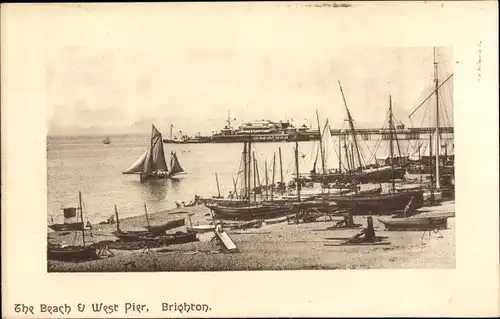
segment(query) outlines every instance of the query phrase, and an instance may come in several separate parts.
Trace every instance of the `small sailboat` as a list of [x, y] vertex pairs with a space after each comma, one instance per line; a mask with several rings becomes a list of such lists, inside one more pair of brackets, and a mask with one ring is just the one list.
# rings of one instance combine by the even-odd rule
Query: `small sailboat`
[[114, 209], [115, 207], [116, 225], [117, 230], [112, 233], [121, 240], [126, 242], [133, 241], [137, 241], [142, 240], [142, 238], [149, 235], [151, 233], [147, 230], [143, 231], [125, 231], [121, 230], [120, 226], [120, 222], [117, 207], [115, 204]]
[[107, 137], [103, 140], [103, 144], [111, 144], [111, 141], [109, 136]]
[[286, 216], [291, 210], [291, 204], [280, 202], [257, 202], [256, 193], [254, 193], [253, 202], [252, 201], [251, 190], [258, 184], [256, 176], [256, 168], [253, 169], [253, 188], [252, 185], [252, 166], [255, 166], [255, 160], [252, 155], [251, 146], [251, 136], [248, 142], [244, 142], [243, 158], [242, 162], [244, 167], [243, 172], [244, 174], [242, 191], [240, 192], [241, 198], [236, 205], [229, 205], [226, 203], [216, 203], [210, 204], [206, 203], [205, 206], [209, 208], [218, 219], [244, 221], [248, 221]]
[[[82, 245], [66, 246], [55, 245], [48, 242], [47, 245], [47, 256], [48, 260], [75, 261], [97, 259], [97, 251], [96, 247], [92, 245], [86, 247], [85, 236], [85, 230], [82, 222], [82, 227], [73, 230], [81, 230], [82, 234]], [[80, 218], [83, 222], [83, 216], [82, 201], [81, 192], [79, 192], [79, 206]]]
[[159, 234], [163, 235], [168, 230], [180, 227], [185, 226], [185, 219], [183, 218], [178, 219], [169, 221], [165, 223], [157, 225], [150, 225], [150, 223], [146, 204], [144, 204], [145, 213], [147, 224], [147, 226], [143, 226], [150, 232], [155, 234]]
[[164, 151], [161, 132], [160, 133], [153, 124], [152, 129], [150, 145], [146, 151], [128, 168], [122, 174], [139, 174], [141, 182], [156, 180], [164, 180], [168, 178], [174, 178], [180, 174], [185, 173], [179, 161], [175, 152], [171, 152], [170, 169], [168, 169]]
[[[77, 211], [81, 211], [81, 207], [80, 206], [76, 207], [78, 208], [72, 207], [63, 208], [63, 215], [65, 219], [65, 223], [55, 223], [47, 226], [51, 229], [55, 231], [74, 231], [81, 230], [85, 227], [84, 226], [83, 220], [78, 221], [79, 216], [79, 214], [77, 217]], [[77, 222], [67, 222], [66, 219], [72, 218], [76, 216], [77, 218]]]

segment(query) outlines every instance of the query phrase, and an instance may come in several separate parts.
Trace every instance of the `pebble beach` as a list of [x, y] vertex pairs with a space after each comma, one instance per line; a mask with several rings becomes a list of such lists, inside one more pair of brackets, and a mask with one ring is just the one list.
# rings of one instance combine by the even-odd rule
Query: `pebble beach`
[[[274, 270], [339, 269], [365, 269], [418, 268], [431, 269], [455, 268], [455, 201], [444, 202], [439, 206], [422, 208], [425, 214], [445, 213], [450, 215], [447, 229], [437, 232], [409, 231], [399, 232], [387, 231], [374, 215], [374, 226], [377, 236], [386, 236], [390, 244], [383, 246], [332, 246], [343, 241], [327, 239], [334, 237], [351, 237], [359, 232], [362, 228], [326, 230], [342, 218], [321, 218], [312, 223], [290, 224], [286, 222], [243, 230], [226, 230], [238, 248], [238, 252], [226, 253], [221, 250], [212, 232], [198, 235], [198, 241], [189, 243], [156, 248], [143, 248], [135, 250], [108, 249], [113, 257], [102, 257], [98, 260], [79, 262], [48, 261], [48, 272], [112, 272], [135, 271], [141, 272], [156, 271], [211, 271]], [[208, 224], [211, 220], [209, 209], [202, 205], [183, 207], [149, 214], [149, 220], [152, 225], [183, 217], [189, 226], [189, 215], [193, 224]], [[112, 233], [116, 228], [116, 224], [96, 224], [88, 233], [87, 244], [105, 241], [113, 241], [117, 239]], [[120, 229], [125, 230], [141, 230], [146, 224], [145, 215], [120, 219]], [[49, 243], [68, 245], [75, 239], [75, 233], [57, 232], [48, 232]], [[354, 216], [354, 221], [366, 227], [366, 216]]]

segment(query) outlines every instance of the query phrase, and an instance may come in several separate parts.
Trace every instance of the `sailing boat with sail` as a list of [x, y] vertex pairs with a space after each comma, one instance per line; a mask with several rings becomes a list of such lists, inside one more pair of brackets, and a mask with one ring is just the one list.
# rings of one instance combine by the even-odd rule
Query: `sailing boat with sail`
[[109, 136], [108, 136], [103, 140], [103, 144], [111, 144], [111, 141]]
[[244, 142], [243, 159], [244, 168], [243, 173], [244, 174], [242, 191], [240, 192], [243, 202], [235, 205], [220, 203], [206, 203], [205, 206], [209, 208], [217, 218], [228, 220], [236, 220], [243, 221], [281, 217], [287, 215], [291, 209], [291, 204], [280, 202], [257, 202], [255, 193], [253, 203], [251, 194], [253, 189], [257, 184], [256, 175], [254, 175], [252, 188], [252, 167], [254, 163], [252, 160], [253, 156], [251, 147], [252, 143], [250, 135], [248, 142]]
[[161, 132], [160, 133], [153, 124], [150, 142], [150, 145], [146, 151], [126, 170], [121, 174], [139, 174], [141, 182], [156, 180], [164, 180], [168, 178], [172, 179], [176, 177], [180, 174], [185, 173], [179, 162], [176, 153], [172, 151], [170, 159], [170, 171], [168, 169], [164, 151]]
[[[416, 164], [408, 170], [412, 173], [423, 174], [431, 174], [431, 197], [438, 200], [441, 196], [446, 197], [454, 197], [454, 184], [453, 180], [454, 170], [454, 155], [448, 156], [448, 149], [450, 143], [441, 144], [442, 138], [440, 130], [440, 119], [441, 115], [440, 102], [442, 98], [440, 94], [440, 88], [452, 78], [453, 74], [449, 75], [445, 80], [439, 83], [438, 72], [438, 63], [436, 60], [436, 48], [433, 49], [434, 67], [434, 89], [409, 116], [410, 120], [417, 110], [433, 96], [435, 96], [435, 112], [434, 123], [435, 129], [434, 133], [429, 135], [429, 155], [420, 157], [419, 159], [420, 163]], [[433, 183], [433, 170], [435, 173], [435, 183]], [[432, 155], [432, 148], [434, 148], [435, 156]], [[440, 154], [444, 148], [444, 156]], [[451, 143], [452, 151], [455, 144]], [[444, 112], [447, 118], [446, 108]]]
[[395, 180], [394, 167], [395, 161], [393, 161], [394, 154], [393, 139], [394, 126], [392, 120], [392, 100], [389, 96], [389, 111], [390, 115], [389, 119], [390, 123], [390, 146], [391, 172], [393, 175], [391, 181], [392, 185], [390, 193], [385, 193], [369, 195], [338, 196], [333, 200], [336, 202], [340, 209], [351, 209], [354, 214], [364, 214], [368, 213], [372, 214], [381, 213], [391, 213], [395, 211], [404, 209], [408, 202], [413, 198], [413, 203], [415, 208], [420, 208], [423, 204], [423, 190], [418, 188], [417, 189], [397, 190], [395, 186]]
[[[92, 245], [86, 247], [85, 236], [85, 230], [82, 223], [82, 227], [79, 229], [71, 229], [74, 230], [80, 230], [82, 234], [82, 245], [66, 246], [62, 247], [62, 246], [52, 244], [48, 242], [47, 251], [47, 256], [48, 260], [76, 261], [84, 260], [97, 259], [97, 251], [96, 247]], [[79, 192], [79, 206], [80, 218], [83, 222], [83, 209], [81, 192]]]
[[[331, 141], [331, 133], [329, 127], [325, 126], [323, 134], [320, 134], [320, 139], [319, 152], [316, 152], [316, 156], [321, 155], [321, 166], [323, 170], [321, 173], [316, 172], [316, 166], [315, 164], [310, 177], [313, 182], [332, 183], [350, 183], [354, 181], [360, 183], [375, 183], [388, 182], [392, 179], [403, 179], [406, 173], [406, 169], [402, 167], [396, 167], [389, 165], [373, 168], [363, 167], [363, 162], [357, 138], [357, 132], [354, 126], [354, 121], [349, 110], [340, 81], [338, 81], [344, 104], [350, 129], [352, 140], [349, 148], [345, 139], [344, 142], [345, 156], [347, 161], [347, 165], [342, 165], [341, 152], [341, 141], [339, 141], [339, 166], [337, 170], [333, 172], [328, 170], [325, 163], [325, 148], [330, 145], [324, 145], [323, 141]], [[342, 171], [342, 166], [348, 167]], [[319, 128], [319, 118], [318, 120], [318, 130]], [[316, 157], [315, 163], [318, 161]]]

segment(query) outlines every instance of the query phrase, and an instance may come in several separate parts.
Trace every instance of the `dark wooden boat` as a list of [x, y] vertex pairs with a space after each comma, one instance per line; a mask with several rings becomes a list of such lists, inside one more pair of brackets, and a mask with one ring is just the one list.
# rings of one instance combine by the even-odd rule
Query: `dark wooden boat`
[[57, 224], [53, 224], [48, 226], [49, 228], [55, 231], [73, 231], [82, 230], [84, 229], [84, 225], [83, 222], [75, 222], [71, 223], [67, 223]]
[[178, 160], [176, 153], [171, 152], [170, 169], [167, 166], [167, 164], [163, 146], [161, 133], [160, 133], [153, 124], [152, 129], [150, 145], [146, 151], [129, 167], [121, 174], [139, 174], [141, 182], [170, 179], [173, 178], [179, 174], [185, 173]]
[[145, 226], [145, 227], [149, 232], [154, 233], [164, 233], [168, 230], [180, 227], [185, 226], [185, 220], [183, 217], [182, 219], [178, 219], [174, 220], [158, 225], [149, 226]]
[[151, 233], [148, 231], [126, 231], [118, 230], [113, 232], [113, 236], [114, 235], [122, 241], [136, 241], [143, 240], [144, 237], [149, 235], [150, 237]]
[[[82, 245], [77, 245], [67, 246], [63, 247], [59, 245], [55, 245], [47, 242], [47, 260], [72, 261], [82, 261], [94, 259], [98, 259], [97, 252], [97, 248], [92, 245], [86, 246], [85, 237], [85, 231], [84, 227], [79, 227], [80, 228], [71, 230], [80, 230], [82, 233]], [[83, 221], [83, 208], [82, 201], [81, 192], [79, 192], [79, 205], [78, 209], [80, 213], [80, 219]], [[83, 222], [79, 223], [83, 226]]]
[[[384, 167], [376, 169], [378, 168], [364, 170], [339, 173], [334, 173], [320, 174], [312, 173], [310, 177], [313, 182], [329, 182], [327, 183], [342, 182], [347, 183], [355, 181], [362, 183], [378, 183], [389, 182], [393, 179], [393, 174], [390, 167]], [[406, 173], [406, 168], [402, 167], [395, 167], [394, 170], [394, 179], [403, 179]]]
[[287, 204], [269, 204], [265, 205], [259, 204], [253, 204], [245, 206], [239, 207], [234, 207], [224, 206], [215, 204], [205, 204], [214, 214], [216, 218], [234, 220], [248, 220], [274, 218], [284, 216], [289, 213], [291, 213], [291, 205]]
[[48, 260], [71, 261], [81, 261], [97, 259], [97, 251], [96, 247], [92, 246], [67, 246], [63, 247], [50, 244], [48, 244], [47, 251], [47, 256]]
[[152, 237], [145, 236], [142, 239], [149, 243], [161, 244], [165, 246], [172, 245], [183, 244], [198, 241], [197, 233], [193, 231], [186, 232], [177, 232], [173, 234], [169, 234], [160, 236]]
[[120, 222], [118, 213], [116, 204], [115, 206], [116, 226], [116, 231], [113, 232], [113, 236], [114, 235], [122, 241], [126, 242], [144, 240], [142, 239], [146, 236], [152, 236], [155, 234], [148, 230], [132, 231], [124, 231], [120, 229]]
[[165, 234], [166, 231], [180, 227], [185, 226], [185, 220], [184, 218], [180, 218], [175, 220], [168, 221], [162, 224], [158, 225], [150, 225], [146, 203], [145, 205], [144, 203], [145, 215], [148, 226], [144, 226], [150, 233], [157, 234]]
[[417, 189], [385, 194], [366, 195], [339, 196], [333, 200], [336, 202], [340, 209], [350, 209], [354, 215], [373, 214], [391, 214], [395, 211], [404, 209], [405, 207], [412, 197], [415, 198], [414, 202], [415, 208], [420, 208], [423, 204], [423, 190]]

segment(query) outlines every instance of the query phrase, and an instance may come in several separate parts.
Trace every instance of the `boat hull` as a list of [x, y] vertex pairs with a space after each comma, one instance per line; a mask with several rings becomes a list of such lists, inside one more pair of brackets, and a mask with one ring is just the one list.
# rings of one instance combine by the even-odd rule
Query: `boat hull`
[[338, 205], [339, 209], [350, 209], [352, 213], [357, 215], [374, 214], [391, 214], [395, 211], [404, 209], [411, 199], [414, 196], [413, 204], [415, 209], [422, 207], [423, 203], [423, 190], [410, 190], [392, 194], [364, 195], [339, 196], [331, 199]]
[[185, 219], [183, 218], [181, 219], [173, 220], [160, 225], [146, 226], [145, 227], [148, 231], [154, 234], [163, 234], [168, 230], [184, 226], [185, 224]]
[[205, 204], [214, 214], [217, 218], [231, 220], [247, 221], [252, 220], [259, 219], [274, 218], [284, 216], [291, 212], [291, 205], [255, 205], [239, 207], [232, 207], [219, 205]]
[[122, 241], [136, 241], [143, 240], [144, 237], [149, 235], [151, 233], [148, 231], [116, 231], [112, 233], [114, 235]]
[[47, 249], [47, 260], [70, 261], [81, 261], [97, 259], [97, 251], [96, 247], [92, 246], [83, 247], [81, 246], [74, 246], [60, 247], [48, 245], [50, 246]]
[[386, 231], [417, 231], [436, 230], [447, 229], [447, 223], [448, 217], [444, 216], [442, 217], [420, 217], [398, 218], [379, 219], [380, 222], [384, 224]]
[[[333, 173], [322, 175], [324, 174], [311, 174], [310, 179], [314, 182], [326, 182], [330, 183], [339, 182], [349, 182], [356, 181], [362, 183], [369, 183], [388, 182], [393, 179], [393, 174], [391, 170], [386, 169], [382, 170], [375, 170], [367, 172], [365, 171], [349, 173]], [[406, 173], [406, 168], [399, 167], [394, 169], [394, 179], [403, 179]]]
[[82, 230], [84, 227], [83, 223], [79, 222], [77, 222], [73, 223], [55, 224], [54, 224], [47, 226], [51, 229], [55, 231], [73, 231]]

